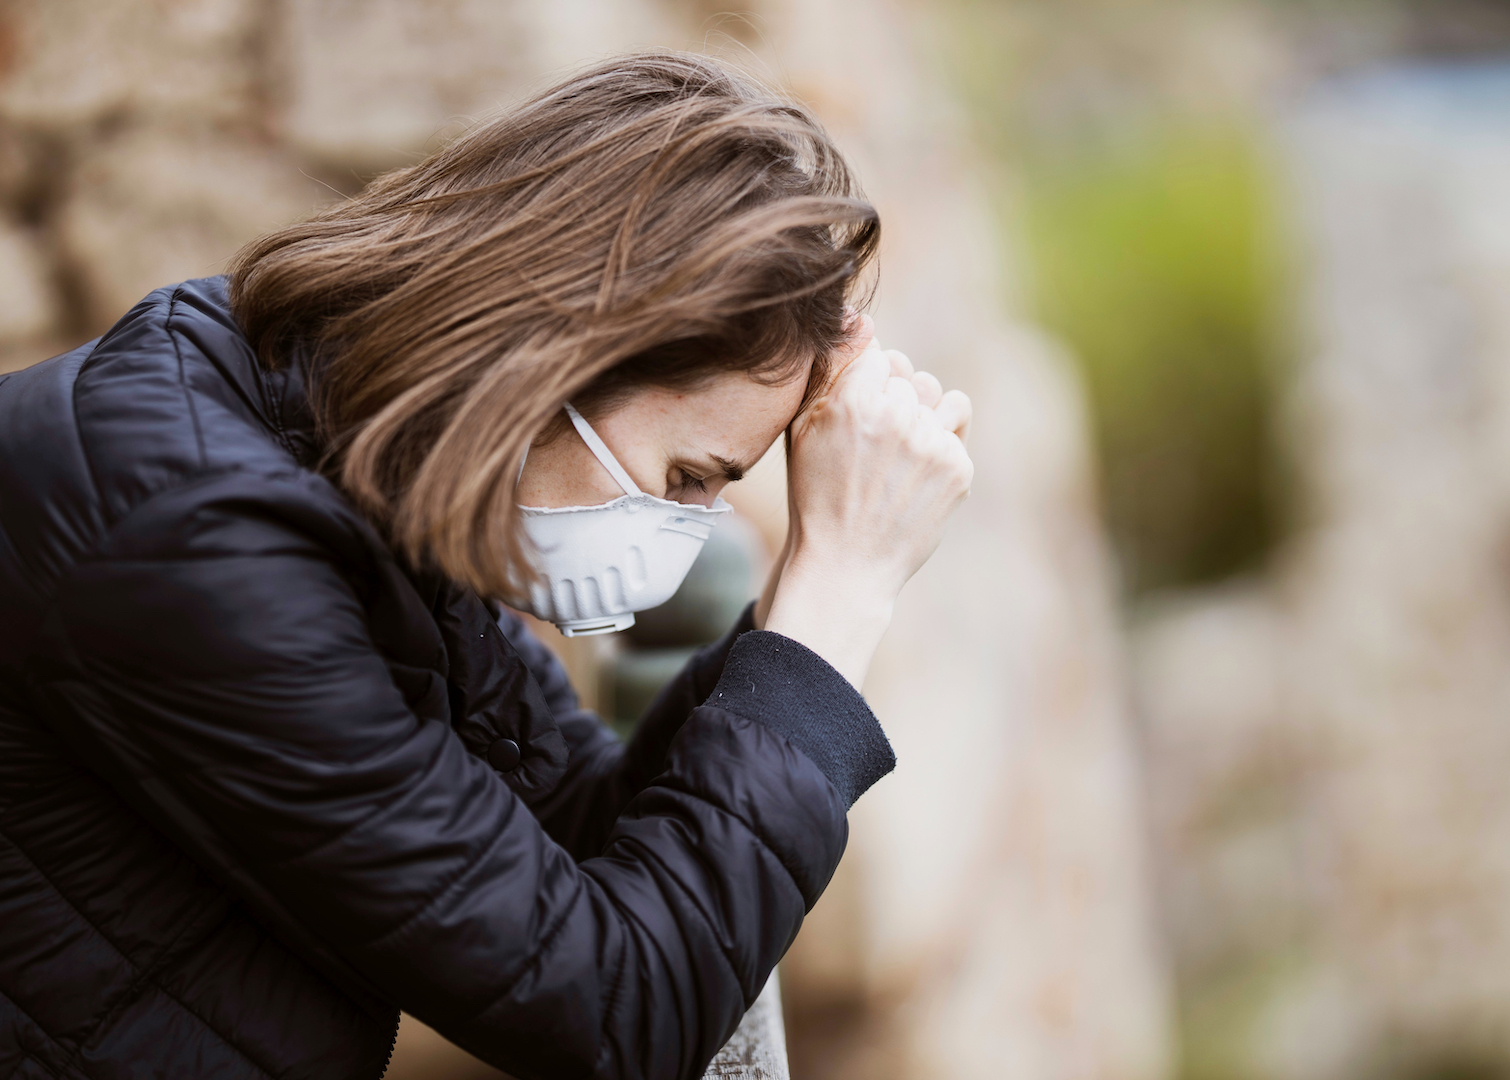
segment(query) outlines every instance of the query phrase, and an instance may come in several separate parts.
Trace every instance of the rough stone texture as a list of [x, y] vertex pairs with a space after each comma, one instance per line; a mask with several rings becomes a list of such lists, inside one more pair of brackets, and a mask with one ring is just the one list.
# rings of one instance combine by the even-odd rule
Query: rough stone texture
[[[778, 976], [774, 973], [726, 1045], [710, 1064], [704, 1080], [790, 1080]], [[508, 1080], [508, 1076], [453, 1045], [428, 1026], [406, 1014], [402, 1017], [399, 1038], [384, 1080]]]
[[277, 150], [202, 128], [186, 130], [150, 127], [129, 129], [90, 147], [83, 155], [58, 221], [62, 250], [82, 281], [92, 331], [99, 333], [153, 288], [180, 279], [217, 273], [239, 246], [269, 228], [306, 215], [332, 194], [300, 173], [298, 162]]
[[31, 173], [31, 165], [24, 136], [13, 124], [0, 120], [0, 199], [11, 204], [22, 197]]
[[1211, 1073], [1291, 1080], [1337, 1080], [1475, 1061], [1510, 1063], [1510, 726], [1510, 593], [1504, 588], [1510, 527], [1510, 304], [1510, 67], [1403, 71], [1325, 88], [1294, 112], [1284, 142], [1307, 253], [1309, 348], [1294, 385], [1292, 447], [1307, 490], [1306, 524], [1270, 580], [1177, 604], [1146, 623], [1137, 648], [1166, 911], [1188, 999], [1210, 1003], [1206, 1026], [1228, 1032], [1227, 1048], [1198, 1048]]
[[0, 77], [0, 115], [34, 125], [66, 126], [86, 123], [108, 114], [147, 113], [217, 119], [244, 118], [252, 108], [255, 89], [253, 62], [260, 13], [265, 5], [257, 0], [11, 0], [0, 7], [0, 32], [6, 39], [11, 62]]
[[0, 344], [39, 338], [56, 331], [58, 314], [51, 278], [51, 267], [43, 247], [34, 231], [0, 223]]
[[585, 0], [498, 3], [494, 0], [452, 0], [428, 5], [405, 0], [287, 0], [277, 29], [275, 53], [285, 74], [280, 81], [283, 129], [293, 144], [317, 159], [371, 171], [406, 163], [433, 142], [444, 124], [489, 112], [555, 70], [625, 48], [681, 38], [663, 11], [643, 0], [610, 4]]

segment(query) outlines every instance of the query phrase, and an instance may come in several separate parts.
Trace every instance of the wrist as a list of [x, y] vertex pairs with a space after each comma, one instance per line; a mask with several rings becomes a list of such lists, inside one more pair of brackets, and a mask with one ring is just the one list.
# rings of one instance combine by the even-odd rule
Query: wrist
[[889, 619], [897, 596], [905, 579], [883, 561], [851, 556], [842, 543], [797, 543], [789, 550], [784, 575], [805, 593], [830, 599], [860, 617]]
[[781, 551], [771, 566], [760, 594], [756, 601], [753, 617], [754, 628], [758, 630], [766, 628], [766, 622], [792, 546], [790, 530]]
[[886, 587], [886, 575], [867, 569], [854, 568], [827, 560], [803, 557], [795, 553], [788, 561], [774, 595], [825, 611], [857, 625], [889, 625], [895, 602], [895, 591]]
[[765, 620], [764, 628], [796, 640], [826, 660], [859, 690], [875, 651], [891, 621], [895, 596], [870, 574], [814, 559], [805, 559], [795, 552], [786, 564]]

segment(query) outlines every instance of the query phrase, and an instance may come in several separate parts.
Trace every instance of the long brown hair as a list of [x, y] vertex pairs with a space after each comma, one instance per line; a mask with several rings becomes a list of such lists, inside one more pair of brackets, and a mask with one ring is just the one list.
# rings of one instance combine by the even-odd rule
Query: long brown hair
[[591, 416], [640, 384], [688, 386], [726, 370], [781, 382], [815, 362], [814, 387], [824, 378], [828, 355], [842, 340], [847, 295], [879, 243], [879, 222], [833, 143], [808, 111], [719, 61], [699, 55], [657, 52], [624, 56], [592, 67], [468, 132], [418, 164], [377, 178], [359, 195], [312, 218], [261, 238], [238, 253], [230, 274], [234, 315], [265, 365], [306, 364], [330, 470], [344, 489], [411, 559], [429, 561], [488, 596], [508, 593], [529, 573], [513, 490], [530, 441], [551, 427], [568, 399]]

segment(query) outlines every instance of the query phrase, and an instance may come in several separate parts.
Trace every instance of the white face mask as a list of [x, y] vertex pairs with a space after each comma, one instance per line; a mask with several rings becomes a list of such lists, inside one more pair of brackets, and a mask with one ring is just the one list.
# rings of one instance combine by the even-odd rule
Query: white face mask
[[719, 517], [732, 509], [719, 498], [712, 507], [674, 502], [642, 492], [584, 418], [569, 403], [564, 409], [586, 444], [626, 494], [598, 506], [547, 508], [521, 506], [526, 532], [536, 550], [535, 563], [541, 577], [531, 585], [528, 599], [509, 599], [512, 606], [554, 623], [567, 637], [621, 631], [635, 624], [634, 613], [668, 601], [682, 583]]

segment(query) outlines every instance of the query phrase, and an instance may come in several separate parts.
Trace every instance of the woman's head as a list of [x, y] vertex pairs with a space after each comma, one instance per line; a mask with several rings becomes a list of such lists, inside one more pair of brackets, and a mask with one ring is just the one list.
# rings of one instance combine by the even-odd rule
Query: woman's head
[[[341, 485], [406, 551], [491, 594], [504, 593], [526, 565], [515, 507], [518, 470], [533, 439], [542, 456], [571, 429], [559, 419], [567, 399], [607, 431], [616, 452], [633, 459], [646, 439], [668, 449], [717, 408], [741, 410], [716, 420], [745, 457], [774, 436], [826, 374], [827, 355], [844, 339], [847, 295], [878, 244], [879, 222], [834, 146], [808, 112], [712, 59], [692, 55], [653, 52], [605, 62], [474, 128], [420, 164], [381, 177], [353, 200], [252, 243], [231, 270], [235, 314], [265, 364], [307, 363], [315, 408]], [[613, 416], [662, 426], [642, 439]]]

